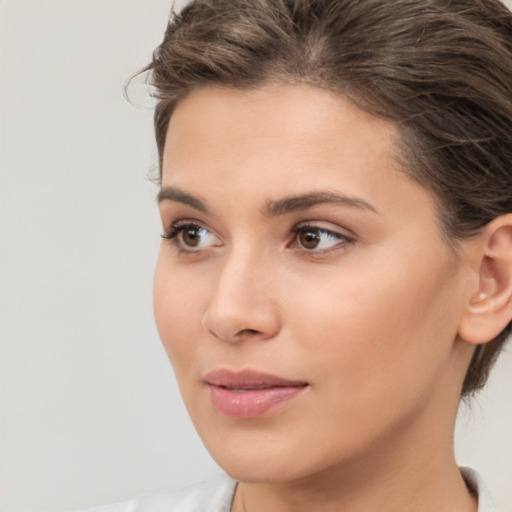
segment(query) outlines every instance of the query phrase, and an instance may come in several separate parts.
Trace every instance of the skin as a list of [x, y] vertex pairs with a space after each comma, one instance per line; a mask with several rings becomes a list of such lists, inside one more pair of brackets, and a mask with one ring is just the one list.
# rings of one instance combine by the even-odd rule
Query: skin
[[[403, 511], [477, 511], [476, 501], [468, 491], [454, 461], [452, 434], [462, 381], [474, 347], [457, 336], [469, 295], [474, 293], [474, 261], [462, 250], [456, 253], [443, 242], [431, 193], [410, 179], [397, 165], [395, 142], [399, 136], [393, 125], [363, 112], [341, 96], [306, 86], [282, 85], [243, 92], [215, 87], [196, 90], [179, 103], [170, 121], [164, 153], [160, 211], [164, 233], [172, 232], [172, 225], [197, 224], [203, 229], [191, 244], [188, 230], [162, 243], [154, 281], [154, 303], [157, 326], [177, 378], [188, 411], [204, 443], [221, 467], [240, 482], [233, 505], [233, 511]], [[309, 383], [305, 392], [260, 417], [250, 419], [228, 418], [213, 407], [204, 375], [216, 369], [251, 369]], [[297, 205], [298, 209], [268, 212], [268, 202], [311, 193], [338, 194], [351, 200]], [[318, 239], [319, 246], [304, 245], [294, 229], [306, 223]]]

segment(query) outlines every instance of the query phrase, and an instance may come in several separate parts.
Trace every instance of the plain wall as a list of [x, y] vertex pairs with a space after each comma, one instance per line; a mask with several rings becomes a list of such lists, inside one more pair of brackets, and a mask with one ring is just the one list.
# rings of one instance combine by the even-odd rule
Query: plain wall
[[[123, 499], [158, 490], [178, 488], [220, 471], [202, 446], [186, 415], [169, 365], [154, 326], [151, 301], [152, 272], [158, 246], [160, 230], [154, 198], [157, 189], [145, 177], [157, 165], [150, 104], [140, 83], [133, 86], [134, 99], [146, 106], [133, 107], [122, 98], [122, 84], [130, 74], [145, 64], [163, 35], [170, 4], [169, 0], [4, 0], [0, 2], [0, 114], [1, 254], [0, 509], [4, 512], [64, 511]], [[512, 510], [512, 354], [510, 349], [502, 358], [489, 385], [470, 411], [463, 411], [457, 431], [457, 453], [460, 461], [482, 472], [504, 510]]]

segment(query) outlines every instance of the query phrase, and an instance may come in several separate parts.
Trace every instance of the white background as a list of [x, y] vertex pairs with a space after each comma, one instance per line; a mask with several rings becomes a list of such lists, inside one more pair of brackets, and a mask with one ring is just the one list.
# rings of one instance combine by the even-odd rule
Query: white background
[[[4, 0], [0, 2], [0, 104], [1, 254], [0, 509], [4, 512], [66, 511], [189, 484], [218, 471], [199, 441], [184, 411], [171, 371], [154, 327], [151, 306], [151, 283], [160, 230], [154, 200], [156, 189], [145, 177], [158, 164], [152, 136], [152, 114], [140, 84], [134, 86], [134, 97], [146, 107], [132, 107], [122, 97], [122, 81], [146, 63], [164, 33], [170, 0]], [[512, 508], [512, 349], [500, 361], [489, 387], [463, 416], [456, 437], [460, 462], [472, 465], [483, 473], [504, 511]]]

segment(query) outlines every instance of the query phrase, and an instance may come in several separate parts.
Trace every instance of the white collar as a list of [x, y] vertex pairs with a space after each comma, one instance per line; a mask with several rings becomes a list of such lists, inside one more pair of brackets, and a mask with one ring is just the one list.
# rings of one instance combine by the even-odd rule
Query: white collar
[[478, 496], [478, 512], [498, 512], [494, 501], [490, 491], [480, 474], [471, 468], [467, 467], [461, 467], [459, 468], [468, 485]]

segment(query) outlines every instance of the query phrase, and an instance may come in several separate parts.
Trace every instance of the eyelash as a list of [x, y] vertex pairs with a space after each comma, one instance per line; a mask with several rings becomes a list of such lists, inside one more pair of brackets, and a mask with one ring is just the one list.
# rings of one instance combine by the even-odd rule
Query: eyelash
[[168, 240], [174, 239], [177, 235], [184, 231], [187, 228], [205, 229], [201, 225], [191, 222], [184, 223], [177, 223], [173, 224], [168, 232], [161, 235], [161, 238]]
[[[293, 228], [292, 232], [295, 236], [293, 242], [294, 246], [305, 253], [311, 255], [321, 256], [329, 254], [329, 253], [341, 250], [346, 250], [355, 240], [353, 237], [312, 224], [306, 223], [302, 223]], [[308, 232], [325, 235], [338, 240], [338, 242], [324, 249], [308, 249], [298, 244], [298, 238], [300, 235]]]
[[181, 221], [172, 225], [168, 233], [161, 234], [162, 239], [170, 241], [177, 251], [181, 253], [189, 254], [190, 255], [197, 254], [202, 250], [195, 250], [191, 248], [187, 249], [184, 248], [184, 243], [180, 242], [179, 237], [182, 233], [188, 229], [193, 229], [197, 231], [204, 231], [210, 233], [209, 230], [204, 227], [200, 224], [196, 222], [188, 221]]
[[[331, 230], [307, 223], [303, 223], [294, 227], [292, 230], [294, 237], [291, 244], [286, 247], [294, 247], [303, 252], [311, 256], [319, 256], [340, 250], [346, 250], [355, 240], [354, 238]], [[169, 232], [161, 235], [163, 239], [170, 241], [177, 251], [189, 255], [196, 255], [206, 249], [200, 249], [194, 250], [192, 247], [184, 248], [185, 244], [179, 238], [182, 233], [188, 229], [210, 233], [210, 231], [200, 224], [192, 221], [181, 221], [171, 225]], [[326, 235], [340, 242], [321, 250], [309, 249], [298, 243], [298, 239], [300, 235], [308, 232], [320, 235]]]

